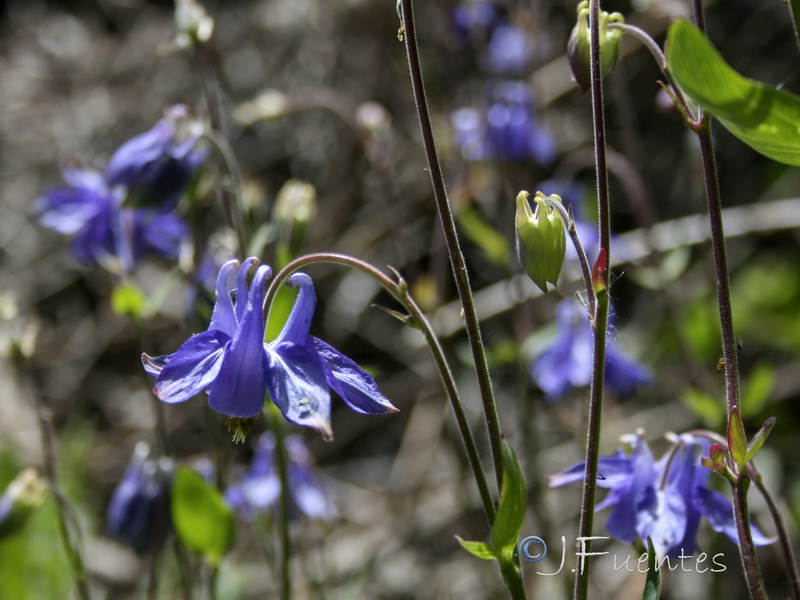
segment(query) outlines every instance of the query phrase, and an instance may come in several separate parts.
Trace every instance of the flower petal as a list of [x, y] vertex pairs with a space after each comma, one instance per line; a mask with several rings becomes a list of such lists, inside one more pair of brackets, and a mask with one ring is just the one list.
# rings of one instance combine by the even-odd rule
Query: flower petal
[[330, 424], [330, 394], [323, 364], [317, 353], [296, 344], [273, 344], [268, 345], [268, 354], [270, 362], [268, 388], [271, 400], [281, 411], [286, 419], [299, 425], [313, 428], [327, 441], [332, 441], [333, 436]]
[[[715, 531], [725, 533], [733, 542], [738, 543], [738, 533], [733, 515], [733, 509], [731, 501], [721, 494], [703, 487], [695, 488], [694, 502], [696, 507]], [[751, 521], [751, 533], [755, 545], [768, 545], [776, 540], [767, 536]]]
[[189, 339], [165, 363], [155, 382], [154, 392], [163, 402], [176, 403], [188, 400], [207, 387], [216, 379], [220, 371], [225, 350], [231, 340], [225, 333], [215, 330], [201, 333]]
[[[264, 336], [263, 309], [264, 289], [265, 278], [272, 272], [268, 266], [262, 264], [256, 271], [248, 299], [241, 295], [237, 299], [237, 305], [246, 303], [245, 309], [239, 321], [235, 335], [226, 351], [218, 376], [209, 390], [209, 406], [216, 411], [230, 416], [248, 418], [258, 415], [263, 409], [267, 387], [267, 372], [268, 362], [263, 342]], [[246, 259], [241, 267], [239, 276], [254, 263], [257, 259]]]
[[236, 328], [236, 320], [227, 282], [230, 271], [239, 266], [238, 260], [230, 260], [220, 268], [216, 283], [216, 294], [217, 300], [214, 306], [210, 323], [209, 330], [219, 330], [226, 333], [231, 337], [235, 334]]
[[249, 302], [249, 295], [247, 285], [248, 278], [251, 267], [258, 264], [259, 260], [254, 257], [249, 257], [243, 261], [237, 275], [236, 298], [236, 303], [234, 307], [236, 321], [240, 322], [243, 318]]
[[299, 292], [293, 308], [282, 330], [275, 341], [276, 344], [287, 342], [303, 346], [307, 346], [309, 333], [316, 302], [315, 292], [311, 278], [303, 273], [295, 273], [288, 278], [288, 285], [299, 287]]
[[[598, 458], [598, 465], [597, 485], [600, 487], [613, 488], [617, 487], [630, 477], [633, 471], [631, 460], [618, 448], [614, 455]], [[548, 486], [556, 487], [584, 480], [585, 470], [585, 462], [581, 462], [557, 474], [548, 477]]]
[[399, 411], [391, 403], [379, 390], [377, 384], [371, 376], [353, 361], [320, 339], [309, 335], [310, 347], [316, 351], [327, 367], [326, 372], [326, 379], [328, 384], [352, 410], [364, 414], [385, 414]]

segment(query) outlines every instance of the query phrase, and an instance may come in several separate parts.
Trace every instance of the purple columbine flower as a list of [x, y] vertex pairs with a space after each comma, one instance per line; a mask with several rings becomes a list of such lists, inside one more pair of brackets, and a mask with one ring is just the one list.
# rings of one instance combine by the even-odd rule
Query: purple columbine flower
[[[265, 432], [258, 440], [250, 467], [240, 481], [226, 490], [224, 496], [226, 501], [243, 519], [250, 520], [277, 507], [279, 502], [281, 486], [275, 454], [276, 440], [273, 432]], [[284, 439], [284, 446], [287, 457], [287, 471], [290, 496], [290, 517], [295, 518], [299, 513], [311, 519], [330, 521], [336, 516], [336, 510], [331, 500], [329, 491], [318, 477], [312, 455], [299, 436], [289, 436]]]
[[[258, 265], [258, 259], [250, 257], [240, 265], [236, 260], [227, 261], [220, 269], [216, 285], [217, 298], [208, 330], [192, 337], [171, 355], [153, 357], [143, 354], [142, 359], [145, 370], [156, 377], [154, 392], [159, 399], [168, 403], [176, 403], [188, 400], [203, 390], [207, 390], [210, 407], [220, 413], [239, 419], [251, 419], [262, 411], [267, 387], [268, 365], [263, 343], [265, 331], [263, 319], [264, 283], [272, 270], [266, 265], [257, 266], [249, 291], [247, 284], [248, 275], [253, 266]], [[228, 285], [229, 275], [237, 268], [235, 303], [231, 298]]]
[[185, 106], [177, 105], [167, 109], [164, 117], [150, 130], [127, 141], [111, 156], [105, 175], [109, 187], [124, 186], [127, 194], [127, 205], [156, 207], [162, 211], [171, 210], [177, 203], [196, 170], [207, 159], [208, 149], [199, 144], [203, 128], [199, 122], [191, 120]]
[[364, 414], [383, 414], [398, 411], [380, 391], [374, 379], [354, 362], [320, 339], [309, 335], [316, 299], [312, 279], [304, 273], [296, 273], [289, 277], [288, 284], [299, 287], [297, 300], [287, 321], [278, 337], [266, 346], [269, 365], [268, 389], [271, 400], [281, 411], [287, 420], [299, 425], [313, 428], [327, 441], [331, 441], [333, 436], [330, 424], [330, 390], [334, 391], [352, 410]]
[[[532, 362], [530, 370], [532, 378], [551, 401], [564, 395], [569, 389], [588, 386], [591, 380], [593, 344], [592, 331], [584, 310], [574, 300], [564, 300], [558, 306], [556, 312], [556, 320], [559, 333], [550, 345]], [[630, 394], [638, 386], [650, 381], [651, 375], [649, 369], [631, 359], [622, 352], [611, 339], [607, 345], [605, 379], [606, 387], [621, 395]]]
[[532, 160], [545, 165], [554, 159], [557, 151], [556, 143], [549, 131], [536, 120], [532, 95], [526, 83], [519, 81], [508, 81], [489, 87], [486, 107], [483, 112], [472, 109], [463, 108], [454, 112], [451, 119], [455, 132], [455, 139], [464, 157], [468, 160], [498, 160], [515, 162]]
[[510, 76], [521, 76], [529, 66], [533, 50], [528, 34], [522, 29], [509, 23], [503, 23], [493, 30], [486, 54], [485, 63], [487, 70], [493, 73]]
[[[605, 525], [611, 537], [630, 544], [638, 538], [644, 543], [650, 537], [659, 556], [692, 555], [696, 549], [696, 536], [701, 517], [705, 517], [714, 530], [725, 534], [736, 543], [738, 539], [731, 502], [725, 496], [706, 487], [710, 470], [700, 466], [700, 456], [708, 454], [709, 441], [689, 434], [677, 436], [673, 445], [659, 461], [655, 461], [641, 432], [632, 439], [632, 450], [628, 453], [618, 447], [613, 455], [599, 458], [597, 486], [610, 489], [608, 495], [596, 506], [596, 510], [614, 506]], [[554, 487], [584, 480], [585, 463], [580, 463], [549, 478], [549, 486]], [[773, 542], [753, 524], [750, 524], [755, 545], [763, 545]]]
[[475, 40], [480, 42], [490, 39], [491, 34], [498, 25], [505, 19], [500, 10], [494, 3], [487, 0], [476, 0], [476, 1], [460, 4], [453, 8], [451, 15], [454, 29], [460, 46], [467, 49], [472, 47]]
[[197, 124], [189, 121], [184, 107], [177, 106], [167, 110], [167, 116], [148, 132], [129, 140], [115, 152], [105, 173], [91, 169], [67, 167], [62, 174], [67, 185], [49, 190], [36, 202], [40, 224], [62, 234], [72, 236], [72, 251], [78, 261], [87, 265], [98, 264], [110, 269], [128, 272], [145, 256], [151, 254], [173, 259], [178, 257], [182, 241], [188, 237], [188, 228], [184, 221], [171, 212], [195, 171], [206, 157], [206, 151], [198, 147], [199, 133]]
[[122, 479], [114, 491], [107, 512], [107, 531], [110, 537], [128, 545], [139, 554], [160, 549], [172, 527], [170, 500], [170, 491], [173, 473], [173, 461], [166, 457], [155, 459], [150, 456], [150, 447], [141, 441], [137, 446]]

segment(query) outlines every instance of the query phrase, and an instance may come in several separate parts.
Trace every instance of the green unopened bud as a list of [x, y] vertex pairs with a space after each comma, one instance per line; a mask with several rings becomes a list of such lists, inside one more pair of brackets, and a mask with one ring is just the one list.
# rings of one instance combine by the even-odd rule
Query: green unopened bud
[[295, 179], [289, 179], [278, 193], [275, 204], [273, 214], [278, 226], [277, 242], [278, 262], [283, 265], [303, 251], [308, 224], [317, 214], [317, 195], [315, 187], [310, 183]]
[[[563, 264], [566, 248], [566, 236], [563, 221], [558, 211], [548, 206], [544, 195], [539, 191], [535, 196], [536, 208], [533, 212], [528, 201], [529, 193], [521, 190], [516, 199], [516, 230], [518, 259], [526, 273], [543, 292], [547, 293], [547, 282], [552, 283], [555, 287]], [[546, 200], [561, 202], [561, 198], [556, 195], [551, 195]]]
[[[589, 4], [588, 0], [583, 0], [577, 7], [577, 22], [570, 35], [567, 48], [567, 54], [573, 77], [579, 87], [582, 95], [589, 89], [591, 82], [590, 53]], [[599, 20], [598, 24], [600, 48], [601, 76], [605, 77], [611, 70], [615, 64], [619, 53], [619, 46], [622, 35], [622, 30], [608, 27], [610, 23], [624, 23], [624, 17], [618, 12], [610, 14], [604, 11], [599, 11]]]
[[9, 485], [0, 498], [0, 539], [12, 534], [21, 529], [31, 513], [42, 505], [46, 497], [47, 487], [44, 480], [35, 469], [29, 468], [22, 471]]

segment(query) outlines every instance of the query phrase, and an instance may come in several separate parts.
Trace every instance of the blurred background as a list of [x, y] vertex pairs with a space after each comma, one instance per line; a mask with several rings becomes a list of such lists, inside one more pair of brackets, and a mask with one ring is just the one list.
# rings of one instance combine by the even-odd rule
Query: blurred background
[[[141, 371], [139, 355], [172, 353], [190, 334], [204, 330], [210, 307], [197, 267], [207, 254], [218, 262], [238, 255], [219, 197], [232, 178], [213, 152], [190, 196], [177, 207], [193, 232], [176, 259], [146, 258], [127, 276], [156, 307], [136, 328], [110, 304], [120, 274], [78, 263], [64, 237], [37, 224], [36, 201], [62, 182], [62, 168], [77, 163], [102, 170], [120, 144], [153, 126], [169, 105], [183, 104], [227, 138], [242, 176], [243, 219], [254, 254], [277, 267], [280, 225], [275, 201], [290, 179], [312, 184], [315, 209], [298, 249], [346, 253], [400, 272], [442, 336], [488, 468], [488, 448], [471, 360], [428, 178], [394, 3], [389, 0], [281, 0], [206, 2], [215, 26], [211, 41], [198, 52], [177, 43], [173, 3], [133, 0], [21, 1], [0, 3], [0, 349], [0, 490], [24, 467], [43, 465], [36, 402], [53, 425], [60, 478], [80, 522], [91, 584], [98, 598], [142, 598], [149, 560], [105, 535], [107, 506], [138, 441], [157, 444], [150, 378]], [[577, 536], [580, 485], [548, 490], [546, 477], [580, 461], [584, 446], [587, 390], [578, 379], [550, 387], [533, 366], [575, 325], [555, 321], [559, 304], [580, 289], [576, 267], [569, 260], [558, 289], [544, 297], [522, 276], [514, 252], [514, 200], [519, 189], [561, 194], [592, 235], [594, 187], [590, 104], [571, 80], [564, 49], [576, 16], [574, 1], [453, 2], [437, 0], [417, 4], [418, 34], [439, 150], [477, 297], [504, 432], [520, 456], [529, 486], [529, 513], [522, 535], [537, 535], [551, 544], [551, 556], [538, 565], [523, 565], [530, 598], [567, 598], [572, 577], [536, 575], [557, 570], [561, 536]], [[482, 540], [487, 536], [477, 493], [433, 363], [420, 334], [372, 306], [398, 307], [363, 275], [331, 266], [312, 267], [319, 300], [312, 331], [369, 370], [401, 413], [387, 416], [357, 415], [334, 399], [332, 444], [292, 425], [313, 454], [338, 515], [328, 522], [299, 519], [292, 526], [300, 553], [295, 565], [298, 598], [492, 598], [505, 596], [495, 564], [468, 556], [453, 537]], [[660, 71], [638, 42], [625, 38], [618, 64], [606, 80], [614, 241], [612, 340], [635, 380], [611, 389], [606, 401], [601, 453], [611, 454], [620, 436], [642, 427], [657, 457], [668, 447], [663, 435], [702, 427], [724, 431], [724, 377], [717, 371], [721, 351], [699, 150], [659, 86]], [[728, 234], [735, 324], [741, 347], [745, 426], [752, 433], [771, 415], [778, 422], [757, 463], [781, 504], [794, 541], [800, 512], [800, 468], [793, 457], [800, 424], [800, 264], [798, 248], [800, 170], [768, 161], [716, 126], [715, 135]], [[780, 0], [726, 0], [707, 4], [708, 36], [741, 74], [799, 93], [798, 56], [787, 9]], [[0, 599], [71, 598], [70, 577], [50, 499], [18, 534], [0, 540]], [[246, 444], [232, 445], [219, 416], [198, 400], [166, 407], [166, 423], [177, 462], [197, 461], [220, 452], [227, 484], [240, 477], [266, 424], [258, 420]], [[262, 528], [240, 527], [236, 546], [220, 567], [219, 598], [270, 598], [276, 593], [269, 518]], [[722, 574], [673, 572], [665, 580], [663, 598], [745, 598], [738, 553], [732, 542], [703, 525], [697, 541], [708, 554], [723, 552], [728, 570]], [[671, 19], [691, 16], [691, 6], [678, 0], [624, 0], [603, 3], [662, 42]], [[593, 598], [634, 598], [641, 594], [644, 576], [598, 563], [592, 578]], [[788, 588], [776, 543], [758, 551], [773, 597], [787, 597]], [[181, 597], [174, 555], [168, 549], [159, 555], [162, 598]], [[775, 532], [761, 496], [751, 492], [753, 515], [769, 535]], [[632, 549], [610, 543], [602, 548], [625, 557]], [[601, 536], [606, 513], [599, 513], [594, 530]]]

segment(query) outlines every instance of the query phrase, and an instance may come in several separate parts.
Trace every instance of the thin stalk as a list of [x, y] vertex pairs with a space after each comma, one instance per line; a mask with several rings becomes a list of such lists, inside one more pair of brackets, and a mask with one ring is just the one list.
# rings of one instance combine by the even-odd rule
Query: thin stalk
[[784, 560], [792, 591], [792, 600], [800, 600], [800, 576], [794, 554], [790, 536], [781, 512], [774, 497], [764, 483], [760, 475], [750, 463], [751, 478], [760, 492], [766, 502], [776, 528], [779, 543], [781, 547], [781, 553]]
[[402, 8], [401, 13], [413, 92], [438, 213], [443, 230], [456, 285], [463, 309], [467, 333], [475, 365], [489, 437], [498, 489], [502, 486], [501, 430], [484, 347], [465, 260], [461, 250], [454, 218], [448, 198], [436, 147], [423, 79], [416, 34], [412, 0], [400, 0]]
[[738, 538], [738, 544], [742, 558], [745, 576], [749, 588], [751, 599], [756, 600], [765, 600], [767, 596], [756, 553], [755, 546], [752, 539], [747, 501], [747, 490], [750, 480], [746, 477], [740, 477], [732, 486], [732, 498]]
[[216, 600], [217, 596], [217, 584], [219, 572], [219, 568], [217, 564], [211, 564], [211, 562], [208, 566], [207, 589], [207, 596], [208, 600]]
[[279, 575], [281, 583], [281, 600], [289, 600], [292, 595], [291, 570], [291, 562], [292, 547], [289, 529], [290, 507], [289, 498], [290, 490], [288, 476], [288, 461], [284, 444], [284, 436], [282, 424], [282, 416], [279, 410], [273, 403], [269, 403], [272, 428], [275, 435], [275, 453], [280, 483], [280, 499], [278, 515], [278, 532], [281, 550], [280, 554]]
[[592, 284], [591, 275], [591, 268], [589, 264], [587, 256], [578, 235], [572, 211], [567, 211], [561, 202], [551, 200], [549, 196], [544, 199], [547, 205], [558, 211], [566, 227], [567, 232], [570, 237], [577, 254], [587, 295], [587, 302], [589, 314], [594, 316], [596, 308], [596, 295]]
[[369, 264], [349, 256], [330, 253], [316, 253], [297, 258], [291, 262], [274, 277], [266, 294], [265, 307], [270, 306], [281, 284], [296, 270], [313, 263], [330, 263], [342, 265], [357, 269], [370, 276], [408, 310], [412, 323], [420, 328], [430, 349], [457, 423], [479, 493], [488, 525], [491, 528], [496, 512], [481, 464], [479, 454], [458, 391], [456, 384], [440, 342], [427, 318], [410, 295], [405, 281], [396, 282]]
[[[585, 469], [580, 516], [579, 536], [589, 538], [592, 534], [595, 499], [605, 373], [605, 362], [608, 310], [609, 265], [611, 261], [610, 248], [610, 208], [606, 154], [606, 138], [600, 53], [599, 28], [599, 0], [589, 0], [591, 92], [598, 204], [600, 253], [605, 252], [606, 267], [594, 277], [602, 277], [602, 284], [593, 283], [597, 295], [596, 312], [593, 316], [594, 338], [592, 376], [590, 390]], [[573, 597], [577, 600], [587, 599], [590, 568], [589, 561], [576, 575]], [[586, 543], [586, 551], [590, 553], [590, 542]]]
[[23, 371], [25, 380], [34, 396], [37, 412], [37, 417], [42, 445], [44, 473], [55, 502], [58, 527], [67, 560], [71, 568], [77, 594], [80, 600], [91, 600], [84, 560], [81, 547], [80, 528], [75, 514], [60, 485], [56, 460], [55, 441], [55, 434], [52, 423], [52, 414], [44, 398], [43, 394], [28, 371]]

